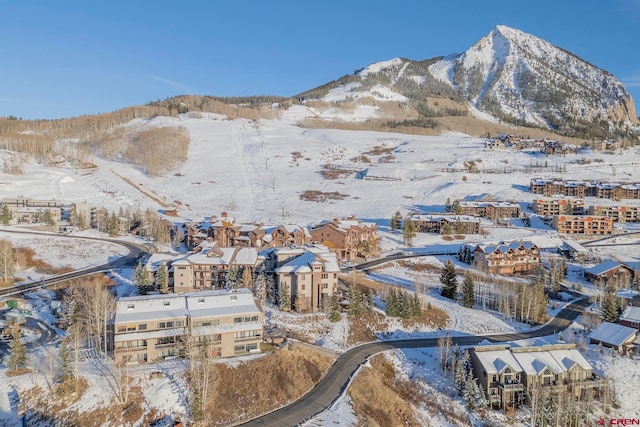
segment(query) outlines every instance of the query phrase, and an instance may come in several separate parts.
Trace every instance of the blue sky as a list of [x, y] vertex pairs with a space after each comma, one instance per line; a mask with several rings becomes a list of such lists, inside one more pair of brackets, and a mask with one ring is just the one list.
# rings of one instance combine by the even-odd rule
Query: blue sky
[[507, 25], [535, 35], [570, 51], [613, 74], [624, 83], [638, 105], [640, 101], [640, 0], [584, 0], [579, 2], [538, 0], [533, 2], [459, 0], [455, 1], [333, 1], [179, 1], [147, 0], [90, 2], [69, 0], [59, 1], [0, 1], [0, 53], [0, 116], [12, 115], [25, 118], [56, 118], [110, 111], [180, 94], [231, 96], [266, 94], [290, 96], [332, 80], [374, 62], [400, 57], [420, 60], [464, 51], [499, 24]]

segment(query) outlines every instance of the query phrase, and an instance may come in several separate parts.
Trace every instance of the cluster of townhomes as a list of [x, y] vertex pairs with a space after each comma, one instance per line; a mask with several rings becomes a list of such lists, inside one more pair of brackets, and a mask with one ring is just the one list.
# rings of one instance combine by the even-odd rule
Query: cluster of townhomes
[[579, 397], [589, 390], [594, 390], [596, 394], [603, 391], [608, 385], [607, 381], [593, 372], [593, 368], [575, 347], [575, 344], [553, 344], [517, 347], [506, 344], [492, 344], [487, 342], [473, 348], [470, 352], [470, 360], [474, 376], [489, 397], [490, 402], [494, 407], [507, 408], [525, 402], [534, 387], [555, 391], [559, 393], [571, 393], [574, 397]]
[[547, 179], [543, 178], [534, 178], [530, 180], [530, 192], [533, 194], [541, 194], [550, 197], [554, 195], [560, 195], [580, 198], [591, 197], [616, 200], [629, 199], [636, 199], [640, 198], [640, 183], [632, 182], [581, 181], [565, 180], [551, 178]]
[[[154, 281], [160, 268], [166, 268], [168, 275], [168, 294], [162, 294], [120, 298], [117, 305], [111, 344], [115, 360], [124, 363], [150, 362], [183, 355], [186, 342], [207, 343], [212, 357], [225, 357], [259, 352], [263, 331], [260, 304], [261, 296], [255, 295], [241, 283], [243, 277], [250, 277], [253, 283], [261, 275], [266, 282], [265, 294], [281, 305], [286, 298], [290, 308], [299, 312], [315, 312], [327, 310], [331, 297], [338, 292], [339, 261], [347, 261], [363, 254], [365, 250], [376, 246], [376, 226], [351, 217], [321, 223], [309, 229], [299, 226], [282, 226], [268, 227], [252, 224], [238, 224], [224, 212], [221, 217], [196, 225], [187, 225], [185, 240], [192, 250], [186, 254], [153, 254], [144, 267], [149, 279]], [[229, 285], [229, 276], [232, 271], [238, 283]]]

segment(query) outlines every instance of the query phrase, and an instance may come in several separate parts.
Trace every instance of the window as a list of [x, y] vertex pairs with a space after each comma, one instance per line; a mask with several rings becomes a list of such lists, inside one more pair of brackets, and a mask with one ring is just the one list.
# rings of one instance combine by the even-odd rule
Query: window
[[147, 330], [147, 324], [139, 324], [138, 326], [138, 330], [142, 331], [143, 330]]
[[198, 303], [204, 303], [205, 301], [205, 299], [203, 298], [198, 298]]
[[321, 279], [327, 279], [328, 277], [328, 273], [322, 273], [321, 275]]
[[237, 296], [235, 295], [231, 295], [230, 297], [232, 301], [236, 301], [237, 300]]
[[126, 326], [124, 325], [120, 325], [118, 326], [117, 327], [117, 332], [125, 332], [126, 330]]
[[329, 285], [328, 287], [328, 283], [324, 283], [322, 284], [323, 288], [324, 289], [328, 289]]
[[303, 283], [301, 286], [301, 290], [303, 290], [303, 292], [306, 288], [306, 287]]
[[163, 301], [163, 306], [168, 306], [170, 305], [170, 301]]
[[127, 325], [126, 331], [127, 329], [128, 333], [130, 331], [135, 331], [136, 329], [136, 325]]
[[127, 309], [133, 309], [135, 308], [135, 304], [128, 304], [127, 307]]
[[184, 327], [185, 325], [185, 324], [184, 320], [177, 320], [179, 321], [175, 321], [175, 327]]
[[180, 270], [186, 270], [186, 267], [184, 266], [178, 266], [177, 269]]
[[246, 344], [246, 350], [249, 351], [253, 350], [257, 350], [257, 343]]
[[242, 323], [243, 319], [242, 317], [238, 317], [234, 318], [234, 323]]
[[234, 347], [234, 351], [237, 352], [241, 352], [245, 351], [246, 348], [245, 345], [235, 345]]

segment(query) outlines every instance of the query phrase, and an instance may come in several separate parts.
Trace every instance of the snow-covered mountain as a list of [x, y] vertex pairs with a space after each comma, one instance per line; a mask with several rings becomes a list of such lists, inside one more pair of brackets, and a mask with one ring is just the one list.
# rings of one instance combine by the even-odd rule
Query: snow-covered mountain
[[[366, 98], [369, 104], [373, 101], [379, 104], [388, 101], [406, 104], [406, 110], [418, 117], [440, 117], [466, 115], [470, 113], [481, 118], [493, 117], [512, 124], [532, 125], [558, 131], [570, 135], [589, 137], [605, 137], [600, 129], [604, 128], [619, 135], [625, 135], [627, 126], [638, 124], [633, 101], [622, 83], [611, 74], [583, 60], [571, 53], [534, 36], [515, 29], [499, 25], [464, 53], [421, 61], [399, 58], [372, 64], [347, 76], [303, 94], [332, 103], [343, 101], [357, 102]], [[446, 98], [449, 103], [445, 108], [441, 102], [435, 106], [433, 98]], [[372, 117], [383, 117], [382, 111]]]
[[464, 53], [447, 57], [430, 66], [429, 70], [435, 77], [450, 84], [474, 106], [481, 110], [500, 116], [510, 116], [528, 123], [557, 128], [560, 120], [579, 120], [635, 123], [636, 115], [633, 102], [622, 83], [611, 74], [581, 59], [569, 52], [532, 35], [504, 26], [497, 26], [485, 37], [480, 40]]

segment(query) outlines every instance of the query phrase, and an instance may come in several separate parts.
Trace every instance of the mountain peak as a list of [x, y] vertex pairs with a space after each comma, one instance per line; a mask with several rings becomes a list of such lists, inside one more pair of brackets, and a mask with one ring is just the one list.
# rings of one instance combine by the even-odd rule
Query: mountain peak
[[435, 76], [447, 82], [460, 93], [475, 107], [504, 120], [516, 123], [526, 123], [557, 130], [567, 125], [573, 126], [577, 121], [586, 124], [595, 122], [606, 123], [611, 127], [621, 121], [628, 124], [636, 123], [634, 104], [623, 85], [609, 73], [585, 61], [573, 54], [531, 34], [503, 25], [498, 25], [488, 34], [466, 51], [454, 58], [446, 58], [428, 68]]

